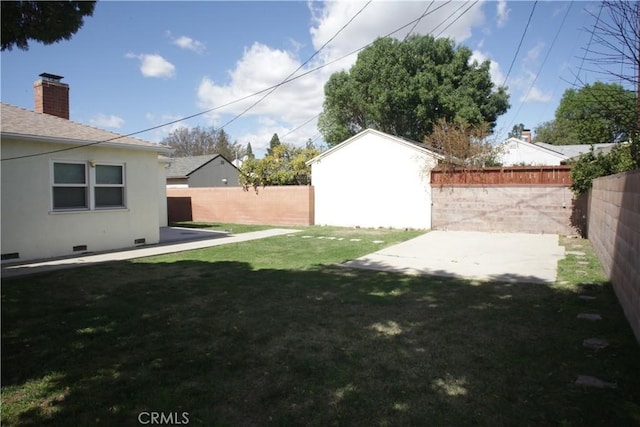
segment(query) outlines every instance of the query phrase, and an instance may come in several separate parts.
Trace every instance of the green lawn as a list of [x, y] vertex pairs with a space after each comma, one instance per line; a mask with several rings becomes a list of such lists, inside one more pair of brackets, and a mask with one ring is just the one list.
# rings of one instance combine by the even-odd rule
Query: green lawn
[[[561, 261], [556, 285], [489, 283], [348, 269], [334, 265], [420, 234], [414, 231], [402, 231], [308, 227], [300, 233], [182, 253], [56, 272], [2, 282], [2, 425], [138, 425], [139, 412], [188, 413], [189, 425], [226, 426], [282, 425], [300, 426], [497, 425], [623, 426], [640, 424], [640, 349], [586, 240], [565, 239], [566, 249], [586, 252], [585, 258], [572, 255]], [[572, 384], [582, 373], [618, 384], [615, 389], [582, 388]], [[608, 338], [610, 346], [597, 352], [582, 347], [582, 340], [592, 337]], [[580, 312], [600, 312], [601, 322], [575, 319]], [[578, 295], [596, 296], [596, 300], [584, 301]]]

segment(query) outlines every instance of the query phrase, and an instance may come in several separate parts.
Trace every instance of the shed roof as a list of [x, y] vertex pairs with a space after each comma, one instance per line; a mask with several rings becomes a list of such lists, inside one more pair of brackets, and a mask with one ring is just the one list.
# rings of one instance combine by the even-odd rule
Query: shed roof
[[435, 158], [440, 160], [445, 157], [438, 153], [437, 154], [436, 150], [423, 144], [400, 137], [394, 136], [374, 129], [368, 128], [355, 135], [350, 138], [313, 158], [306, 162], [307, 166], [319, 161], [325, 157], [341, 149], [368, 134], [372, 134], [380, 136], [395, 143], [403, 145], [411, 149], [430, 155]]
[[90, 126], [44, 113], [38, 113], [22, 108], [7, 104], [1, 103], [1, 112], [0, 131], [3, 137], [12, 137], [20, 139], [78, 145], [97, 144], [114, 147], [154, 151], [167, 154], [173, 151], [169, 148], [161, 145]]
[[225, 160], [228, 163], [235, 168], [236, 167], [223, 156], [219, 154], [211, 154], [207, 155], [181, 157], [171, 158], [171, 163], [167, 171], [167, 178], [178, 178], [187, 177], [197, 170], [209, 163], [218, 157]]

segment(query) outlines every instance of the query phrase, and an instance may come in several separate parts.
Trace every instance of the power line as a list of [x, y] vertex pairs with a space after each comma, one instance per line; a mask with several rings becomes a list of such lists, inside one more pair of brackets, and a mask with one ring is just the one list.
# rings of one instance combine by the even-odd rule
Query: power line
[[[151, 127], [137, 131], [122, 135], [117, 135], [112, 138], [71, 147], [26, 155], [0, 159], [0, 161], [7, 161], [33, 157], [78, 149], [93, 146], [119, 139], [131, 137], [177, 123], [207, 114], [240, 102], [255, 96], [274, 90], [280, 86], [303, 77], [319, 70], [342, 60], [371, 46], [375, 41], [373, 41], [338, 58], [316, 67], [294, 77], [290, 77], [302, 67], [300, 67], [286, 79], [279, 83], [245, 96], [215, 107]], [[402, 26], [381, 37], [388, 37], [400, 31], [451, 3], [454, 0], [449, 0], [430, 12], [425, 12], [417, 18]], [[459, 8], [455, 12], [445, 19], [445, 21], [455, 14]], [[358, 14], [365, 8], [363, 7]], [[308, 63], [311, 58], [305, 62]], [[218, 129], [221, 129], [229, 123]], [[367, 5], [372, 1], [370, 0]], [[463, 13], [467, 12], [470, 8]], [[247, 111], [244, 111], [241, 115]], [[236, 116], [232, 121], [236, 119]]]
[[553, 39], [537, 73], [536, 73], [535, 77], [525, 95], [514, 117], [510, 123], [507, 127], [507, 129], [512, 126], [521, 110], [524, 103], [529, 95], [535, 84], [552, 50], [555, 43], [558, 38], [573, 4], [573, 1], [571, 1], [564, 16], [558, 29]]
[[510, 65], [509, 69], [502, 85], [503, 86], [505, 86], [517, 57], [522, 45], [524, 39], [531, 21], [534, 12], [537, 4], [537, 0], [534, 3], [524, 30], [518, 46], [513, 59]]
[[585, 53], [581, 61], [581, 63], [577, 73], [576, 74], [575, 79], [573, 83], [573, 86], [575, 86], [579, 78], [579, 75], [582, 70], [587, 54], [590, 50], [590, 48], [594, 35], [596, 27], [597, 28], [600, 18], [603, 9], [604, 3], [601, 3], [599, 11], [597, 16], [596, 21], [592, 29]]

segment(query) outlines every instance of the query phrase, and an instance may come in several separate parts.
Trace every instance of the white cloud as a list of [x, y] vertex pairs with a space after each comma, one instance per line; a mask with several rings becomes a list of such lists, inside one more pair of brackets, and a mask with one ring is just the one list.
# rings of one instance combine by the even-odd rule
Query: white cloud
[[[333, 40], [300, 71], [299, 75], [318, 67], [322, 68], [281, 86], [254, 107], [250, 107], [266, 93], [250, 96], [280, 83], [307, 58], [298, 58], [300, 45], [291, 41], [291, 50], [276, 49], [258, 42], [245, 49], [242, 57], [228, 73], [228, 80], [216, 81], [207, 76], [203, 77], [197, 91], [198, 107], [204, 110], [218, 108], [207, 116], [210, 125], [219, 126], [242, 112], [244, 118], [233, 123], [236, 128], [245, 123], [258, 121], [256, 127], [246, 126], [247, 132], [234, 130], [234, 137], [242, 144], [250, 142], [255, 153], [267, 147], [273, 133], [277, 133], [281, 137], [306, 122], [311, 121], [283, 140], [301, 146], [309, 139], [317, 138], [317, 116], [322, 110], [325, 83], [334, 72], [349, 69], [357, 59], [357, 54], [348, 55], [403, 26], [404, 28], [391, 36], [402, 40], [413, 26], [412, 21], [424, 13], [427, 3], [410, 1], [406, 2], [383, 1], [370, 3], [347, 27], [340, 31], [364, 6], [365, 2], [307, 2], [313, 16], [310, 31], [313, 49], [318, 50], [333, 36]], [[429, 34], [442, 37], [449, 37], [459, 44], [470, 38], [473, 30], [481, 27], [485, 20], [482, 1], [477, 4], [462, 2], [432, 2], [429, 15], [422, 18], [412, 30], [412, 34]], [[499, 79], [501, 74], [497, 63], [492, 63], [491, 70]], [[230, 105], [225, 104], [247, 97]]]
[[175, 66], [158, 54], [137, 54], [129, 53], [124, 56], [127, 58], [137, 58], [140, 62], [140, 70], [144, 77], [170, 78], [175, 76]]
[[122, 118], [114, 115], [106, 115], [101, 113], [89, 120], [91, 124], [97, 127], [106, 128], [113, 128], [117, 129], [122, 127], [126, 121]]
[[499, 0], [497, 3], [496, 9], [497, 17], [497, 26], [499, 27], [503, 27], [506, 23], [509, 17], [510, 9], [507, 8], [507, 4], [506, 0]]
[[551, 93], [545, 93], [537, 87], [533, 86], [524, 95], [520, 97], [519, 102], [528, 102], [547, 103], [551, 102], [553, 98]]
[[195, 40], [187, 36], [181, 36], [177, 38], [172, 38], [172, 44], [173, 44], [183, 49], [190, 50], [197, 53], [201, 54], [205, 52], [206, 48], [205, 44], [197, 40]]
[[494, 60], [490, 59], [488, 55], [478, 50], [474, 50], [470, 59], [471, 62], [476, 61], [480, 64], [489, 59], [490, 63], [489, 72], [491, 80], [496, 86], [502, 85], [504, 81], [504, 76], [502, 72], [498, 63]]
[[146, 140], [159, 143], [172, 132], [180, 128], [185, 127], [191, 129], [192, 125], [185, 121], [181, 120], [183, 116], [172, 114], [158, 114], [150, 112], [145, 113], [145, 118], [153, 127], [164, 123], [175, 122], [157, 129], [154, 129], [151, 134], [145, 137]]
[[540, 54], [545, 44], [542, 42], [538, 42], [534, 47], [528, 50], [523, 62], [529, 63], [532, 62], [537, 61], [540, 56]]

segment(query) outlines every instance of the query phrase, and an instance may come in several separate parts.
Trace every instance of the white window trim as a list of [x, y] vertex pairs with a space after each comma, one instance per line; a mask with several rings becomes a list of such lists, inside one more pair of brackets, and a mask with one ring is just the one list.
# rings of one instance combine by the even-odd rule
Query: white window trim
[[[90, 162], [91, 169], [90, 176], [92, 181], [90, 191], [91, 189], [91, 210], [102, 210], [125, 209], [127, 208], [126, 188], [126, 172], [125, 163], [94, 162]], [[95, 207], [95, 188], [123, 188], [123, 206], [115, 206]], [[95, 171], [97, 166], [117, 166], [121, 167], [122, 177], [122, 184], [97, 184]]]
[[[103, 162], [91, 161], [84, 161], [60, 159], [50, 159], [50, 183], [49, 188], [51, 213], [79, 212], [96, 211], [104, 211], [123, 210], [128, 211], [127, 196], [126, 167], [126, 163]], [[81, 208], [54, 208], [53, 191], [53, 187], [82, 187], [86, 188], [87, 194], [87, 207]], [[54, 181], [54, 165], [58, 163], [71, 164], [80, 164], [85, 165], [85, 184], [60, 184], [56, 185]], [[123, 188], [123, 206], [118, 206], [96, 207], [95, 202], [95, 188], [108, 188], [118, 187]], [[97, 184], [95, 167], [99, 165], [110, 166], [120, 166], [122, 169], [122, 184]]]

